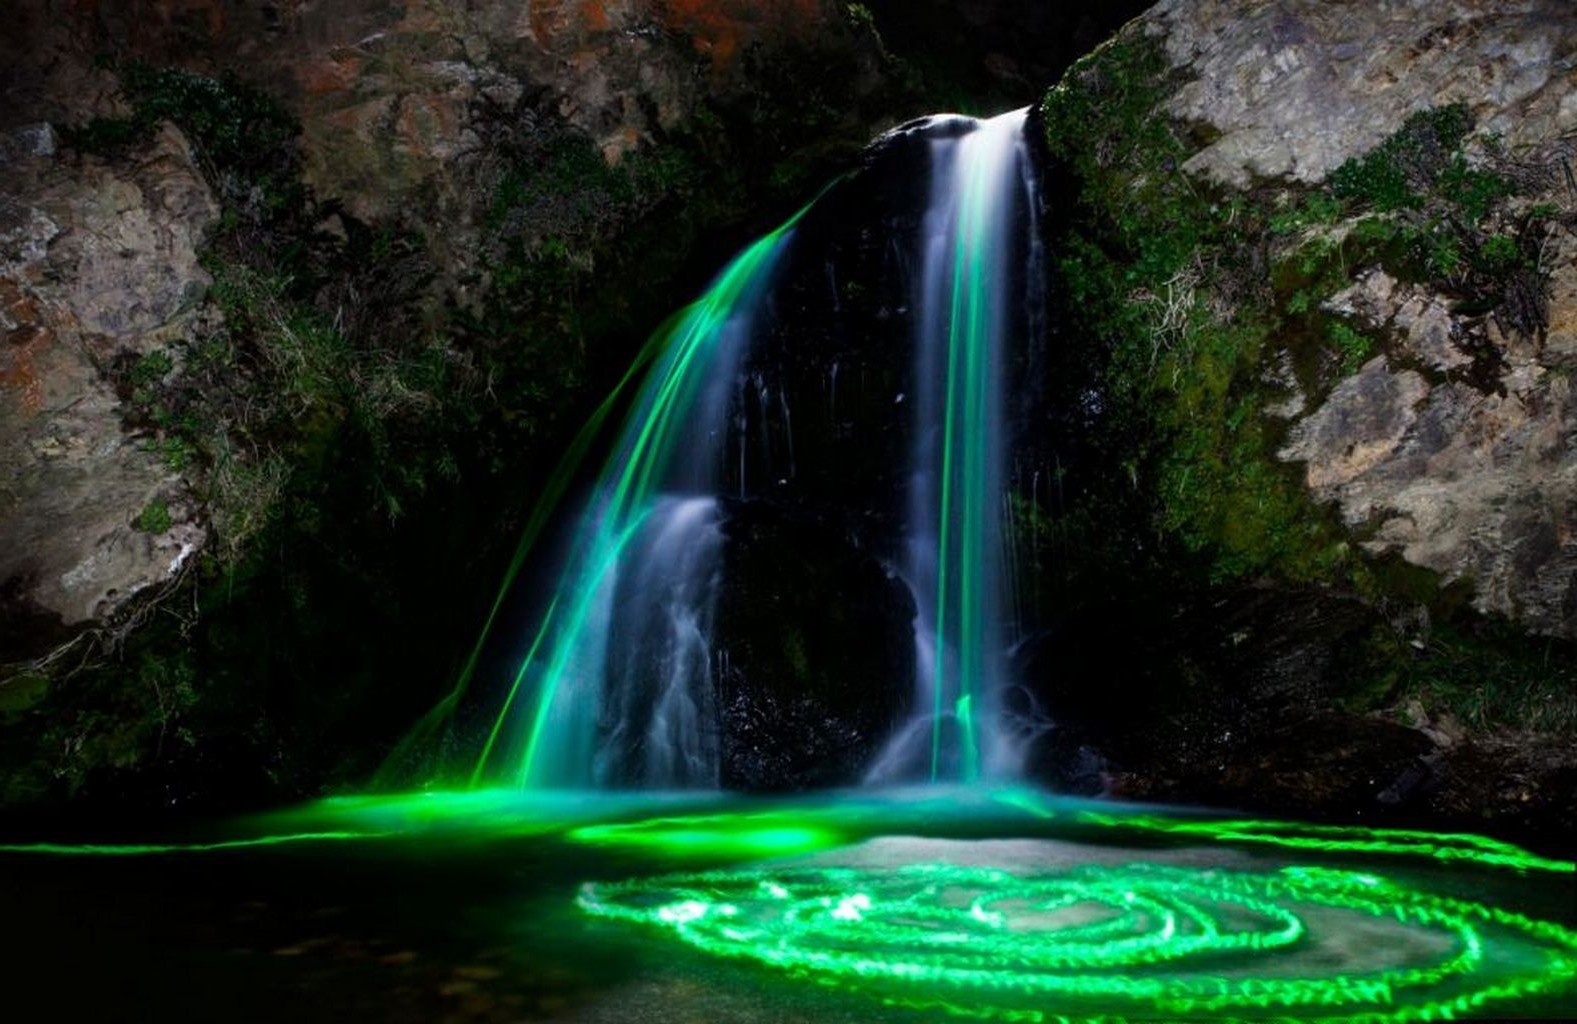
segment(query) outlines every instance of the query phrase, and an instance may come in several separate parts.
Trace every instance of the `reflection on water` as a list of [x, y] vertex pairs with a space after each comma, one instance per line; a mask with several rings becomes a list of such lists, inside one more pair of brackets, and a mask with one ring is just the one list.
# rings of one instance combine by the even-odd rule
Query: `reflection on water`
[[352, 798], [229, 825], [220, 831], [116, 849], [120, 857], [11, 853], [0, 860], [0, 955], [9, 1007], [35, 1008], [55, 1019], [484, 1021], [920, 1021], [948, 1014], [1000, 1020], [1177, 1019], [1389, 1020], [1573, 1016], [1577, 960], [1572, 867], [1485, 839], [1221, 820], [1059, 800], [1026, 790], [989, 793], [928, 791], [774, 803], [719, 798], [497, 793]]

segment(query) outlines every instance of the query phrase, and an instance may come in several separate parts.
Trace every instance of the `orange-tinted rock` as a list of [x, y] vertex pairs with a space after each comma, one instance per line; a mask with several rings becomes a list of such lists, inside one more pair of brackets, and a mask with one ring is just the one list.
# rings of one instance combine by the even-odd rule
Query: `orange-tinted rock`
[[[0, 587], [29, 620], [57, 622], [59, 629], [22, 638], [31, 643], [55, 643], [122, 610], [138, 592], [169, 579], [204, 542], [205, 531], [182, 477], [140, 438], [125, 432], [128, 411], [102, 368], [120, 359], [177, 349], [195, 330], [191, 298], [209, 283], [196, 257], [198, 247], [218, 211], [183, 138], [168, 126], [150, 143], [113, 165], [91, 158], [70, 163], [47, 155], [8, 165], [6, 187], [16, 205], [0, 226], [6, 244], [0, 252], [0, 495]], [[156, 535], [133, 528], [138, 514], [155, 499], [174, 509], [175, 523]], [[11, 644], [9, 657], [32, 657], [46, 652]]]
[[655, 0], [656, 14], [666, 27], [691, 37], [696, 50], [708, 54], [716, 67], [728, 66], [747, 43], [771, 35], [805, 38], [828, 20], [830, 11], [818, 0]]

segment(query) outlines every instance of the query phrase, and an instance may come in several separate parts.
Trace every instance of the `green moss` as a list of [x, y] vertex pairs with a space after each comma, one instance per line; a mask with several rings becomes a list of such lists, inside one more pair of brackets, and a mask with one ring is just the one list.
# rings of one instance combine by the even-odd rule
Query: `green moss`
[[1374, 343], [1368, 336], [1361, 333], [1344, 323], [1337, 321], [1329, 325], [1329, 336], [1340, 357], [1342, 372], [1349, 375], [1357, 371], [1362, 364], [1369, 359], [1374, 349]]
[[[1057, 284], [1081, 336], [1101, 340], [1106, 370], [1100, 384], [1109, 402], [1104, 429], [1130, 489], [1141, 495], [1161, 536], [1199, 561], [1207, 578], [1220, 582], [1268, 574], [1297, 581], [1330, 579], [1347, 559], [1346, 548], [1305, 495], [1295, 470], [1274, 459], [1277, 438], [1260, 413], [1259, 369], [1281, 326], [1249, 305], [1226, 310], [1208, 305], [1207, 295], [1260, 287], [1245, 240], [1256, 234], [1335, 219], [1337, 204], [1323, 201], [1275, 211], [1238, 198], [1210, 194], [1181, 173], [1191, 149], [1161, 103], [1170, 87], [1168, 66], [1155, 41], [1122, 35], [1075, 67], [1044, 103], [1048, 145], [1074, 174], [1079, 209], [1063, 239]], [[1303, 254], [1302, 277], [1323, 290], [1322, 269], [1340, 257], [1335, 243], [1314, 239]], [[1109, 502], [1111, 489], [1097, 486], [1086, 500]], [[1306, 310], [1313, 300], [1307, 292], [1299, 304]]]
[[1467, 154], [1474, 127], [1470, 113], [1461, 104], [1421, 111], [1409, 117], [1401, 129], [1370, 152], [1346, 162], [1330, 176], [1329, 196], [1345, 204], [1351, 214], [1361, 215], [1360, 228], [1399, 247], [1384, 263], [1397, 276], [1427, 283], [1433, 289], [1453, 297], [1460, 313], [1492, 315], [1504, 330], [1532, 336], [1547, 325], [1546, 267], [1541, 265], [1542, 239], [1560, 216], [1556, 208], [1540, 204], [1518, 215], [1509, 201], [1525, 191], [1510, 174], [1514, 165], [1494, 136], [1479, 138], [1482, 155], [1474, 162]]
[[1159, 46], [1151, 39], [1116, 38], [1074, 66], [1042, 103], [1048, 147], [1079, 178], [1081, 207], [1102, 220], [1107, 242], [1121, 251], [1123, 281], [1132, 285], [1157, 284], [1176, 274], [1193, 255], [1223, 212], [1197, 191], [1180, 169], [1189, 152], [1164, 106], [1169, 67]]
[[152, 387], [160, 383], [174, 369], [174, 363], [170, 355], [162, 350], [140, 356], [131, 371], [131, 384], [139, 389]]
[[31, 710], [43, 701], [50, 691], [50, 681], [47, 675], [40, 673], [31, 673], [17, 676], [0, 683], [0, 721], [9, 722]]
[[1367, 154], [1348, 161], [1338, 168], [1330, 178], [1331, 191], [1338, 198], [1369, 206], [1381, 212], [1391, 212], [1419, 207], [1427, 194], [1435, 189], [1448, 169], [1460, 168], [1458, 151], [1472, 128], [1472, 117], [1464, 105], [1454, 104], [1418, 112], [1410, 116], [1396, 133]]
[[1297, 233], [1309, 227], [1328, 226], [1337, 223], [1344, 213], [1345, 207], [1342, 201], [1324, 191], [1311, 191], [1292, 197], [1283, 197], [1271, 214], [1267, 226], [1270, 233], [1276, 235], [1288, 235]]
[[1526, 257], [1516, 238], [1507, 234], [1497, 234], [1488, 238], [1478, 247], [1477, 258], [1482, 269], [1489, 273], [1505, 272], [1526, 264]]
[[148, 503], [133, 522], [133, 526], [140, 531], [152, 534], [159, 534], [168, 531], [172, 525], [172, 518], [166, 503], [161, 500], [155, 500]]

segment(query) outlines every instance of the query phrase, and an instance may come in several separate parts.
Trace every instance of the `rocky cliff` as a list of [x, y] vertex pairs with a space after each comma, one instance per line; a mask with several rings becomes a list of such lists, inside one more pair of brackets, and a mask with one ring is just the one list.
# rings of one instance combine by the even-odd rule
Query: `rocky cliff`
[[172, 803], [229, 788], [240, 795], [298, 789], [332, 774], [361, 773], [434, 697], [481, 620], [490, 589], [556, 455], [650, 330], [745, 238], [778, 220], [845, 167], [880, 128], [938, 106], [1027, 103], [1051, 74], [1141, 5], [1076, 5], [1023, 22], [1015, 3], [852, 5], [826, 0], [546, 0], [525, 5], [357, 0], [255, 4], [229, 0], [29, 0], [0, 42], [0, 246], [0, 679], [5, 797], [144, 794]]
[[1567, 4], [1535, 0], [1359, 5], [1280, 0], [1248, 3], [1161, 2], [1071, 71], [1041, 107], [1062, 203], [1055, 213], [1067, 381], [1062, 415], [1046, 424], [1066, 500], [1044, 506], [1042, 560], [1064, 589], [1049, 599], [1075, 624], [1126, 614], [1127, 621], [1046, 640], [1137, 637], [1116, 659], [1145, 697], [1138, 712], [1072, 691], [1113, 670], [1087, 649], [1092, 664], [1049, 686], [1065, 720], [1063, 770], [1110, 755], [1107, 783], [1135, 794], [1401, 815], [1572, 821], [1572, 644], [1577, 635], [1577, 420], [1571, 394], [1574, 258], [1577, 254], [1577, 21]]
[[[555, 456], [646, 334], [741, 241], [800, 204], [884, 126], [945, 105], [989, 111], [1024, 102], [1140, 5], [913, 2], [580, 0], [523, 5], [355, 0], [31, 0], [0, 47], [0, 729], [0, 796], [263, 800], [364, 773], [453, 672]], [[1462, 0], [1368, 5], [1300, 0], [1165, 0], [1073, 67], [1038, 107], [1052, 271], [1051, 363], [1014, 452], [1013, 535], [1036, 634], [1016, 651], [1029, 714], [1055, 717], [1039, 769], [1059, 784], [1136, 795], [1556, 832], [1575, 829], [1577, 577], [1577, 179], [1577, 24], [1563, 0]]]

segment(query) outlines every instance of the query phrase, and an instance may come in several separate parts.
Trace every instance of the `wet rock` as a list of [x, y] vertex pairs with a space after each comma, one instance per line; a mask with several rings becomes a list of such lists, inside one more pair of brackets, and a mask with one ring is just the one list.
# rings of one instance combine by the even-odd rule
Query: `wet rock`
[[827, 193], [796, 230], [796, 241], [776, 286], [768, 328], [750, 350], [733, 404], [733, 445], [739, 454], [724, 466], [724, 492], [763, 498], [838, 523], [869, 546], [890, 545], [900, 533], [915, 419], [912, 352], [917, 323], [912, 313], [918, 286], [915, 257], [927, 195], [925, 175], [911, 173], [927, 160], [923, 135], [899, 129], [870, 147], [858, 172]]
[[781, 791], [856, 784], [906, 711], [914, 680], [914, 603], [907, 587], [879, 561], [837, 531], [756, 502], [734, 505], [726, 525], [725, 574], [713, 637], [722, 737], [722, 780], [725, 787], [749, 791]]

